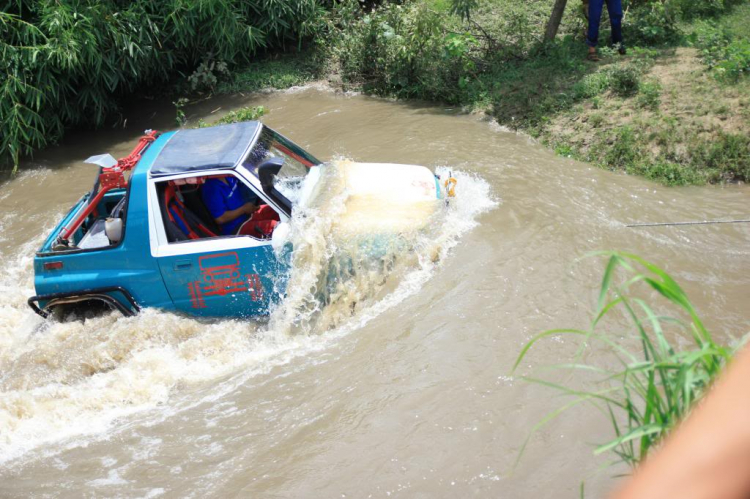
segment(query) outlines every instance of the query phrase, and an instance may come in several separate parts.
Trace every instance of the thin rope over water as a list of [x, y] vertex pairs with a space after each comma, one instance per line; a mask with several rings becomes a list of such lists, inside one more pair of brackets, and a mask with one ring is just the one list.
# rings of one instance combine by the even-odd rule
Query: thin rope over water
[[625, 225], [630, 228], [639, 227], [673, 226], [694, 225], [726, 224], [745, 223], [750, 223], [750, 220], [721, 220], [717, 221], [695, 221], [679, 222], [657, 223], [642, 223]]

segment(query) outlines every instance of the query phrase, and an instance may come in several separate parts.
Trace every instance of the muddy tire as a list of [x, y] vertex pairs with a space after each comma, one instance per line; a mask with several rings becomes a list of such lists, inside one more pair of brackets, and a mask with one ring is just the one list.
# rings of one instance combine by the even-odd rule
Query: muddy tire
[[107, 303], [101, 300], [91, 299], [93, 300], [86, 300], [74, 303], [52, 305], [48, 308], [49, 318], [55, 321], [64, 323], [68, 322], [79, 321], [85, 322], [87, 320], [102, 316], [111, 313], [114, 309]]

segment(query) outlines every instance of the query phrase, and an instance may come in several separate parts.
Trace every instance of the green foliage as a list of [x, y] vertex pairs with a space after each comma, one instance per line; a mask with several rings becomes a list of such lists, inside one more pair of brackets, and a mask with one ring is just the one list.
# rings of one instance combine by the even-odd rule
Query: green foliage
[[708, 22], [696, 23], [695, 29], [690, 38], [692, 43], [700, 49], [704, 62], [711, 68], [718, 79], [728, 82], [737, 82], [743, 75], [747, 75], [750, 71], [750, 38], [735, 38], [732, 32], [725, 27]]
[[689, 21], [697, 18], [714, 17], [730, 12], [734, 6], [741, 4], [744, 0], [633, 0], [623, 2], [627, 14], [624, 21], [624, 28], [629, 43], [654, 45], [677, 42], [684, 36], [683, 29], [681, 25], [683, 21]]
[[614, 140], [611, 146], [604, 155], [603, 161], [605, 165], [613, 169], [619, 169], [624, 170], [629, 166], [637, 163], [644, 155], [641, 149], [641, 143], [632, 127], [625, 126], [618, 129], [615, 134]]
[[471, 14], [472, 10], [476, 9], [478, 2], [477, 0], [451, 0], [451, 4], [450, 9], [451, 13], [459, 16], [463, 19], [469, 19]]
[[678, 12], [674, 1], [666, 0], [649, 0], [651, 1], [629, 2], [634, 5], [626, 17], [624, 23], [624, 30], [627, 34], [628, 43], [635, 44], [656, 45], [676, 41], [680, 36]]
[[220, 77], [227, 77], [229, 74], [227, 63], [223, 61], [215, 61], [212, 54], [208, 54], [192, 74], [187, 79], [192, 91], [213, 90], [216, 86]]
[[690, 152], [690, 160], [692, 164], [698, 167], [718, 172], [724, 180], [750, 180], [750, 138], [746, 135], [721, 132], [715, 140], [698, 142], [692, 145]]
[[735, 40], [725, 47], [722, 58], [716, 65], [716, 70], [718, 78], [736, 82], [741, 76], [750, 74], [750, 39]]
[[643, 102], [649, 106], [658, 105], [660, 90], [658, 83], [654, 82], [641, 82], [641, 76], [651, 63], [651, 59], [640, 59], [636, 57], [630, 62], [613, 65], [605, 69], [584, 76], [572, 86], [573, 97], [577, 100], [590, 99], [610, 90], [616, 95], [623, 97], [628, 97], [640, 92], [643, 96]]
[[181, 127], [187, 122], [187, 118], [185, 113], [183, 109], [186, 104], [188, 104], [188, 98], [181, 98], [173, 102], [176, 111], [175, 122], [176, 126]]
[[637, 92], [640, 84], [640, 80], [641, 72], [634, 65], [623, 64], [614, 66], [609, 70], [609, 77], [610, 87], [614, 93], [622, 97], [631, 96]]
[[258, 106], [254, 107], [244, 107], [237, 110], [231, 111], [214, 124], [226, 124], [257, 120], [266, 114], [267, 112], [266, 108], [262, 106]]
[[[660, 268], [637, 256], [623, 253], [603, 253], [608, 259], [593, 320], [588, 330], [562, 329], [547, 331], [536, 336], [522, 350], [514, 367], [515, 371], [534, 345], [543, 340], [563, 336], [580, 339], [580, 347], [573, 361], [554, 368], [596, 376], [596, 389], [570, 387], [544, 380], [526, 377], [530, 381], [550, 387], [572, 397], [572, 401], [546, 417], [533, 429], [532, 433], [566, 410], [582, 403], [592, 403], [612, 423], [614, 438], [596, 449], [595, 454], [611, 451], [633, 468], [685, 417], [733, 355], [732, 349], [718, 345], [704, 325], [686, 294], [673, 278]], [[616, 362], [607, 365], [582, 363], [592, 345], [599, 345], [615, 356]], [[603, 330], [602, 325], [609, 316], [615, 315], [618, 310], [628, 318], [632, 329], [630, 333]], [[676, 315], [671, 317], [656, 312], [642, 294], [645, 289], [665, 299]], [[640, 345], [640, 353], [633, 352], [632, 345]], [[599, 352], [592, 354], [590, 358], [600, 357]]]
[[664, 160], [659, 158], [655, 160], [642, 160], [641, 162], [628, 165], [626, 171], [631, 174], [640, 175], [655, 181], [672, 186], [679, 186], [700, 184], [705, 182], [708, 176], [702, 171], [688, 164], [681, 164]]
[[322, 12], [318, 0], [296, 0], [280, 2], [225, 0], [138, 0], [131, 2], [118, 2], [114, 0], [21, 0], [8, 3], [0, 18], [0, 162], [9, 160], [16, 167], [21, 156], [55, 141], [61, 136], [65, 127], [75, 125], [98, 126], [117, 109], [117, 98], [136, 91], [162, 85], [179, 72], [192, 72], [189, 82], [195, 89], [213, 87], [229, 65], [251, 60], [258, 51], [299, 41], [319, 29]]
[[257, 106], [253, 107], [244, 107], [230, 112], [215, 122], [207, 122], [203, 119], [199, 119], [197, 125], [193, 128], [205, 128], [223, 124], [228, 124], [241, 122], [258, 120], [268, 112], [264, 106]]
[[700, 50], [702, 58], [718, 80], [727, 83], [736, 83], [750, 72], [750, 22], [750, 4], [735, 7], [732, 14], [718, 19], [700, 20], [693, 23], [691, 32], [688, 38], [693, 45]]
[[681, 15], [685, 19], [690, 20], [701, 17], [717, 16], [726, 13], [733, 7], [743, 2], [743, 0], [673, 0], [674, 8], [678, 9]]
[[609, 89], [610, 85], [609, 73], [603, 71], [598, 72], [586, 75], [571, 88], [576, 99], [588, 99], [600, 95]]
[[340, 68], [341, 75], [345, 82], [363, 84], [367, 91], [378, 94], [402, 97], [420, 97], [457, 103], [461, 87], [465, 87], [472, 78], [476, 67], [471, 55], [478, 42], [471, 34], [457, 30], [451, 33], [448, 27], [457, 27], [457, 20], [444, 13], [436, 12], [423, 3], [416, 2], [402, 5], [388, 4], [368, 14], [361, 15], [359, 10], [342, 5], [335, 15], [330, 26], [331, 31], [335, 32], [334, 41], [328, 49], [330, 55]]
[[295, 57], [290, 57], [274, 60], [269, 59], [244, 66], [241, 70], [233, 72], [229, 79], [219, 82], [216, 88], [217, 93], [251, 92], [269, 89], [285, 89], [295, 86], [303, 85], [320, 77], [323, 71], [321, 61], [312, 53], [307, 52]]
[[332, 10], [327, 27], [329, 33], [322, 48], [345, 84], [357, 86], [370, 93], [407, 98], [422, 98], [454, 104], [488, 103], [492, 98], [497, 71], [512, 70], [503, 65], [529, 59], [541, 50], [541, 37], [549, 12], [547, 3], [522, 4], [507, 0], [478, 2], [471, 10], [471, 21], [450, 15], [447, 9], [434, 9], [429, 2], [388, 3], [368, 13], [363, 13], [355, 1], [345, 0]]

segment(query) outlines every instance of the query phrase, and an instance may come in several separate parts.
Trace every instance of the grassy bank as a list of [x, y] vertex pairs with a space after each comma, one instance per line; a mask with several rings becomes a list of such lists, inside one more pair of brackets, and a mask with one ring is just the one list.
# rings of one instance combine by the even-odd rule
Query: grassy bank
[[362, 10], [358, 2], [339, 2], [329, 12], [315, 51], [297, 60], [274, 61], [249, 68], [218, 88], [223, 91], [240, 91], [299, 84], [325, 75], [334, 86], [382, 96], [423, 99], [463, 106], [470, 111], [484, 111], [509, 128], [527, 132], [562, 155], [587, 161], [608, 169], [641, 175], [669, 185], [701, 184], [750, 179], [750, 53], [750, 4], [739, 2], [681, 2], [677, 0], [626, 2], [625, 32], [629, 48], [625, 57], [604, 46], [601, 63], [586, 62], [583, 30], [586, 22], [579, 2], [570, 1], [556, 42], [550, 43], [541, 39], [553, 1], [522, 3], [506, 0], [484, 0], [474, 6], [467, 20], [451, 13], [457, 2], [420, 0], [398, 4], [384, 4], [369, 13]]
[[261, 60], [238, 69], [228, 78], [219, 82], [214, 89], [215, 93], [226, 94], [272, 90], [283, 90], [297, 86], [301, 86], [326, 77], [325, 67], [315, 51], [309, 50], [302, 52]]
[[629, 2], [624, 29], [631, 46], [625, 58], [605, 47], [601, 51], [603, 59], [599, 64], [586, 61], [583, 34], [585, 23], [577, 2], [570, 2], [557, 40], [550, 44], [540, 39], [552, 2], [519, 3], [508, 0], [489, 0], [478, 5], [467, 22], [450, 14], [448, 5], [429, 1], [387, 6], [366, 16], [342, 9], [329, 29], [340, 32], [336, 43], [326, 49], [338, 78], [347, 86], [355, 86], [369, 93], [407, 98], [416, 97], [463, 105], [468, 109], [486, 111], [505, 126], [527, 132], [561, 153], [607, 168], [645, 176], [670, 185], [750, 180], [750, 83], [746, 75], [750, 65], [750, 5], [698, 2], [681, 5], [677, 2]]

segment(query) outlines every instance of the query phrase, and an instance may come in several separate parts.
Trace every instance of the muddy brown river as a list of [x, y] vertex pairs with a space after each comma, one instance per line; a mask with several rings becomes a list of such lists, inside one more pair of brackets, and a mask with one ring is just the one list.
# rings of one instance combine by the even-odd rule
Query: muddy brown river
[[[510, 376], [510, 369], [523, 345], [536, 333], [555, 327], [587, 327], [605, 262], [579, 258], [592, 251], [614, 249], [637, 253], [665, 268], [683, 285], [713, 333], [727, 343], [750, 331], [750, 224], [630, 229], [625, 223], [748, 218], [750, 190], [744, 186], [668, 188], [559, 157], [523, 137], [453, 109], [344, 95], [314, 88], [284, 93], [213, 99], [186, 108], [191, 120], [212, 119], [243, 105], [265, 105], [270, 112], [262, 120], [321, 158], [349, 158], [360, 161], [417, 164], [456, 172], [458, 199], [422, 244], [434, 257], [416, 252], [408, 266], [397, 267], [388, 287], [334, 325], [305, 329], [287, 327], [297, 309], [287, 307], [260, 321], [199, 321], [150, 309], [131, 319], [108, 315], [83, 322], [46, 323], [25, 305], [33, 290], [32, 255], [57, 220], [93, 182], [95, 169], [80, 160], [97, 153], [127, 154], [144, 128], [173, 128], [174, 108], [151, 101], [130, 114], [125, 128], [70, 134], [63, 144], [40, 153], [0, 188], [0, 254], [4, 267], [0, 285], [0, 497], [192, 497], [335, 498], [437, 497], [576, 498], [584, 481], [587, 497], [602, 497], [617, 484], [612, 476], [622, 469], [604, 468], [612, 456], [593, 456], [594, 446], [611, 438], [611, 430], [602, 414], [585, 406], [568, 411], [534, 435], [516, 466], [519, 451], [534, 424], [567, 400], [547, 389]], [[569, 360], [570, 346], [562, 339], [541, 345], [523, 365], [523, 372]], [[305, 290], [291, 288], [288, 300], [304, 301]]]

